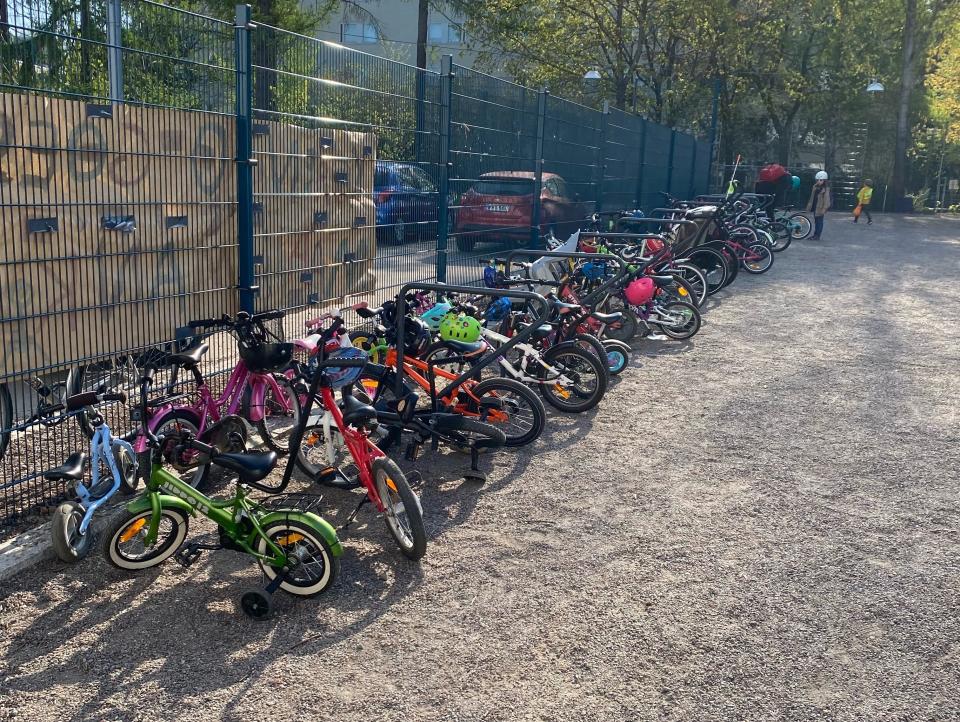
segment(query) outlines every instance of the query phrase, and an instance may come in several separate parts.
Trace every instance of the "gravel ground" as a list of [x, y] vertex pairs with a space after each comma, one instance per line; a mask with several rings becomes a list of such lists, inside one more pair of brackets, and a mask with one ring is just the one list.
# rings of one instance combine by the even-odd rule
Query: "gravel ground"
[[[170, 562], [160, 570], [130, 577], [95, 557], [72, 569], [53, 561], [14, 581], [0, 593], [0, 720], [171, 719], [477, 720], [937, 720], [960, 719], [960, 628], [957, 410], [960, 346], [960, 221], [879, 217], [874, 227], [854, 226], [839, 215], [828, 218], [825, 242], [797, 242], [764, 277], [742, 277], [710, 304], [703, 330], [691, 343], [641, 343], [631, 365], [596, 412], [578, 417], [554, 416], [536, 447], [486, 460], [492, 476], [484, 488], [458, 478], [466, 459], [454, 454], [424, 457], [422, 496], [430, 538], [428, 557], [418, 566], [401, 560], [380, 521], [367, 514], [347, 534], [342, 576], [335, 588], [315, 601], [277, 595], [278, 616], [262, 624], [239, 615], [235, 600], [260, 577], [244, 558], [227, 552], [209, 554], [187, 571]], [[342, 519], [352, 506], [346, 494], [329, 492], [330, 517]]]

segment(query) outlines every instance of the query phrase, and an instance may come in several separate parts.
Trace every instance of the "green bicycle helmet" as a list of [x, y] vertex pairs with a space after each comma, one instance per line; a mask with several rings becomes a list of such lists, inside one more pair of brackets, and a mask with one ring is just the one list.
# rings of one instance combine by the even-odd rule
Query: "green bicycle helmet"
[[439, 329], [441, 339], [445, 341], [456, 341], [466, 343], [472, 343], [478, 341], [481, 335], [481, 324], [477, 319], [470, 316], [448, 313], [441, 321]]

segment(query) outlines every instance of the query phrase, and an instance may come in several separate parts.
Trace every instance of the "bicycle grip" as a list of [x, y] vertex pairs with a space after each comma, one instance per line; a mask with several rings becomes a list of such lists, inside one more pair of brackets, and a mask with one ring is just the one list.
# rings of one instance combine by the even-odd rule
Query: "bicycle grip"
[[98, 400], [98, 396], [96, 392], [84, 392], [86, 393], [76, 394], [67, 398], [66, 403], [67, 410], [74, 411], [96, 404]]
[[99, 398], [100, 401], [117, 401], [123, 403], [127, 402], [127, 397], [125, 393], [121, 392], [114, 392], [100, 395]]
[[224, 325], [224, 319], [200, 319], [191, 321], [188, 323], [188, 327], [197, 329], [212, 328]]
[[254, 322], [261, 321], [267, 321], [281, 319], [285, 317], [285, 311], [281, 310], [275, 310], [273, 311], [269, 311], [253, 315], [250, 320]]

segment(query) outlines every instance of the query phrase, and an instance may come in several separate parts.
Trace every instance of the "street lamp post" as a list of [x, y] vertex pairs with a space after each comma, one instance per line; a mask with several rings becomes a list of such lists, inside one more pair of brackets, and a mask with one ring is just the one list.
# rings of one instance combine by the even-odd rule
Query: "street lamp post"
[[[885, 89], [884, 85], [874, 78], [866, 88], [866, 92], [872, 97], [876, 97], [879, 93], [883, 93]], [[883, 203], [881, 207], [881, 211], [886, 211], [887, 194], [889, 189], [889, 178], [885, 184], [884, 197]], [[866, 148], [869, 141], [869, 116], [868, 114], [867, 131], [867, 136], [864, 142], [864, 156], [866, 159]], [[866, 162], [864, 159], [864, 173], [866, 166]]]

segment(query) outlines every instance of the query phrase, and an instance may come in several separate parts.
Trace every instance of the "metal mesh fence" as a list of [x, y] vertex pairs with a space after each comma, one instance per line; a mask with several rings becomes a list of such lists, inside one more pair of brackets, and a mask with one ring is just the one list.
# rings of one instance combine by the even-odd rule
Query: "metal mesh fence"
[[[56, 408], [68, 393], [107, 385], [133, 394], [146, 357], [189, 336], [188, 321], [246, 310], [287, 309], [286, 333], [300, 333], [305, 316], [361, 298], [377, 304], [410, 280], [478, 283], [478, 259], [514, 246], [537, 244], [548, 231], [565, 238], [593, 210], [659, 206], [661, 189], [684, 195], [704, 190], [709, 162], [702, 142], [618, 110], [602, 112], [450, 63], [438, 74], [273, 27], [228, 22], [145, 0], [88, 0], [76, 5], [53, 0], [6, 0], [7, 22], [0, 25], [0, 260], [0, 525], [49, 507], [70, 493], [63, 484], [44, 481], [41, 473], [87, 443], [77, 423]], [[236, 354], [233, 340], [220, 333], [203, 363], [211, 376], [232, 368]], [[104, 409], [110, 426], [122, 434], [132, 429], [127, 405]]]

